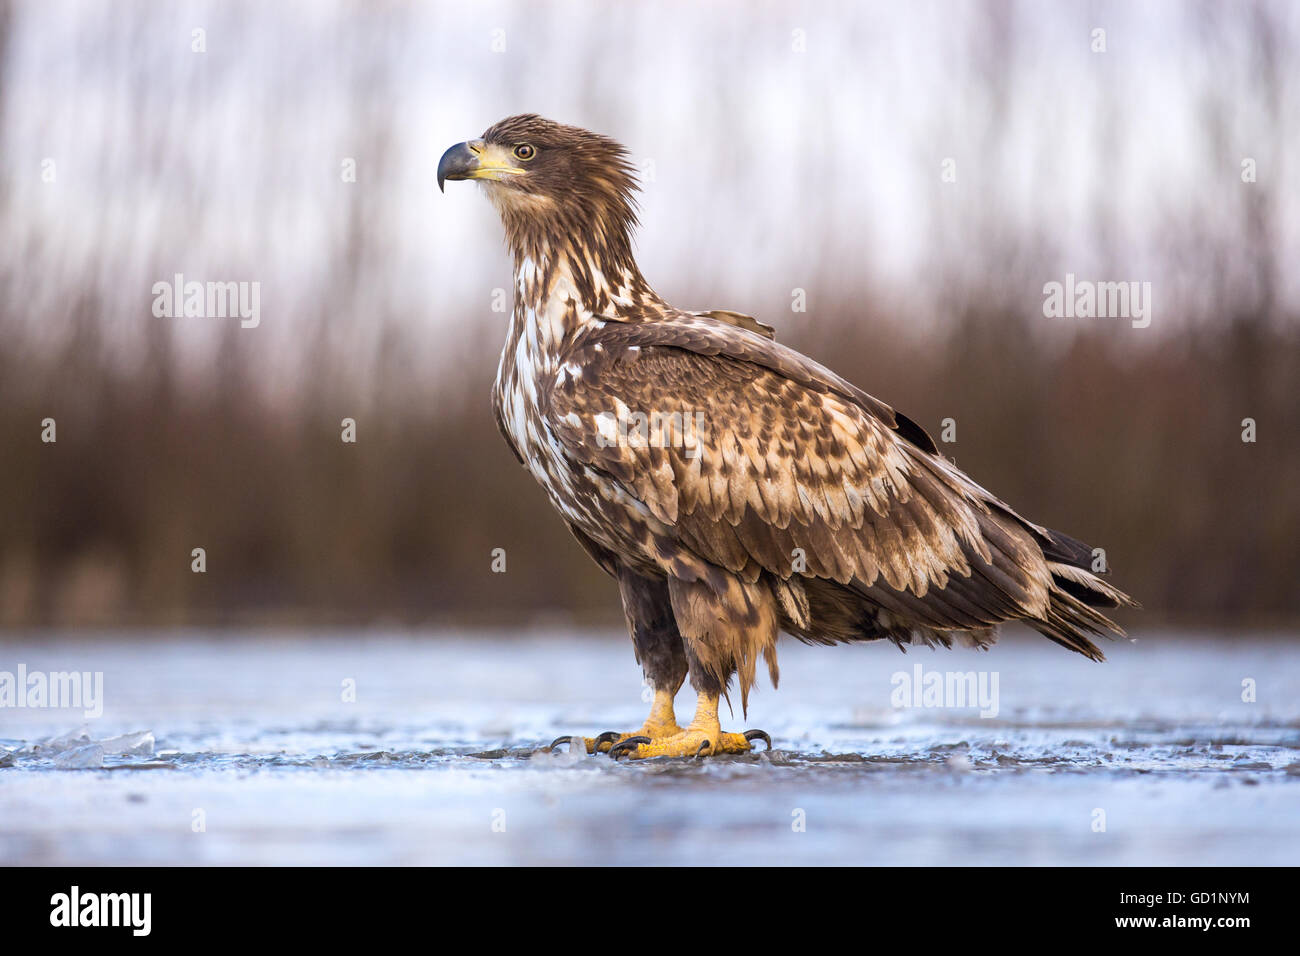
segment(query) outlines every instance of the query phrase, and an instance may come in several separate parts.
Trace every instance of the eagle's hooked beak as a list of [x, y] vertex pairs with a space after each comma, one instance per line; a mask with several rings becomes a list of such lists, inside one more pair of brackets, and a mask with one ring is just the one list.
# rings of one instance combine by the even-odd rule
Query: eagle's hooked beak
[[437, 180], [441, 192], [446, 180], [490, 180], [499, 181], [511, 175], [521, 174], [526, 172], [512, 163], [507, 152], [496, 146], [492, 146], [479, 139], [458, 144], [447, 150], [442, 156], [437, 168]]

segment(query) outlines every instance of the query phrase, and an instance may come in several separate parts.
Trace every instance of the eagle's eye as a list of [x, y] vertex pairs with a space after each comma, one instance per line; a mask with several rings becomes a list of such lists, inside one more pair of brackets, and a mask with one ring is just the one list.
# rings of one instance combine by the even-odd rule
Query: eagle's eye
[[532, 145], [526, 144], [516, 145], [513, 151], [514, 155], [519, 159], [523, 161], [528, 161], [534, 158], [536, 151]]

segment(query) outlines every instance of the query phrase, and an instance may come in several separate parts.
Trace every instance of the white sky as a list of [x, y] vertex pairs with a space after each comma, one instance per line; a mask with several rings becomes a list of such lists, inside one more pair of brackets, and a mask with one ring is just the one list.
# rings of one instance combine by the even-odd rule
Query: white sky
[[[504, 319], [487, 311], [492, 288], [510, 283], [498, 222], [475, 188], [453, 186], [439, 196], [433, 174], [441, 152], [510, 113], [532, 111], [613, 134], [656, 171], [643, 196], [642, 268], [659, 291], [685, 307], [739, 309], [778, 325], [815, 320], [817, 302], [868, 288], [919, 323], [943, 324], [934, 300], [952, 277], [980, 282], [1036, 309], [1043, 282], [1064, 276], [1153, 281], [1171, 326], [1214, 318], [1208, 305], [1224, 287], [1191, 253], [1219, 246], [1247, 248], [1241, 212], [1252, 188], [1267, 199], [1281, 296], [1295, 310], [1300, 294], [1300, 204], [1297, 194], [1300, 4], [1264, 5], [1278, 57], [1275, 90], [1267, 91], [1246, 5], [1167, 3], [716, 3], [248, 4], [51, 2], [19, 2], [4, 83], [0, 178], [9, 201], [0, 237], [20, 274], [30, 337], [59, 339], [69, 297], [91, 280], [112, 304], [102, 317], [108, 340], [128, 361], [151, 328], [149, 287], [172, 276], [262, 282], [262, 342], [288, 368], [308, 311], [349, 263], [358, 270], [347, 301], [331, 302], [331, 326], [343, 348], [373, 347], [370, 314], [392, 314], [424, 343], [430, 361], [456, 361], [500, 337]], [[178, 320], [175, 332], [191, 362], [202, 364], [222, 326]], [[1004, 257], [1009, 249], [1048, 264], [1027, 277]], [[347, 236], [359, 206], [365, 255], [351, 256]], [[810, 316], [789, 315], [791, 288], [808, 289]], [[1239, 162], [1256, 158], [1260, 183], [1241, 184]], [[342, 158], [358, 159], [359, 183], [340, 181]], [[1094, 27], [1106, 29], [1107, 53], [1089, 51]], [[191, 29], [205, 28], [207, 53], [191, 52]], [[940, 162], [955, 159], [957, 183], [940, 182]], [[57, 182], [41, 182], [44, 159], [56, 161]], [[792, 50], [794, 30], [805, 31], [807, 52]], [[1222, 128], [1214, 131], [1207, 105], [1219, 104]]]

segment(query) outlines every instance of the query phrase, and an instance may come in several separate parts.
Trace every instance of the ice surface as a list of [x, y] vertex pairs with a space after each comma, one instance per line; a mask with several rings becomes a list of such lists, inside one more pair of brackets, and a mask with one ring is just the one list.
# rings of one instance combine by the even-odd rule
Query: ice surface
[[18, 765], [20, 760], [24, 764], [47, 765], [60, 769], [82, 769], [103, 767], [105, 756], [153, 756], [155, 747], [155, 738], [151, 731], [134, 732], [98, 740], [93, 740], [88, 727], [84, 726], [77, 730], [51, 736], [25, 747], [20, 741], [12, 752], [6, 750], [0, 758], [0, 766]]
[[152, 732], [144, 731], [121, 735], [107, 739], [98, 742], [106, 754], [133, 756], [153, 756], [155, 747], [155, 739]]
[[103, 747], [98, 744], [88, 744], [83, 746], [73, 747], [61, 750], [53, 759], [54, 766], [60, 769], [77, 769], [100, 768], [104, 765], [105, 752]]
[[31, 753], [59, 754], [66, 751], [82, 748], [92, 741], [88, 727], [83, 726], [78, 730], [49, 737], [32, 746]]
[[[303, 639], [222, 633], [170, 641], [52, 638], [0, 645], [0, 669], [93, 670], [105, 672], [104, 716], [83, 726], [79, 711], [0, 709], [0, 862], [45, 864], [304, 863], [871, 863], [1293, 864], [1300, 859], [1300, 645], [1293, 638], [1234, 642], [1165, 634], [1107, 647], [1109, 662], [1098, 666], [1037, 639], [1006, 640], [987, 653], [781, 646], [782, 687], [751, 693], [748, 719], [722, 711], [727, 728], [761, 727], [773, 734], [775, 751], [735, 757], [615, 763], [603, 756], [543, 750], [558, 735], [632, 730], [646, 717], [640, 675], [626, 638], [342, 635]], [[997, 670], [1001, 697], [998, 717], [983, 720], [974, 709], [893, 708], [890, 680], [920, 662], [929, 670]], [[196, 807], [221, 825], [193, 830]], [[690, 714], [691, 694], [678, 699], [679, 718]], [[1093, 829], [1096, 809], [1106, 811], [1106, 831]], [[340, 692], [346, 680], [357, 689], [354, 703]]]

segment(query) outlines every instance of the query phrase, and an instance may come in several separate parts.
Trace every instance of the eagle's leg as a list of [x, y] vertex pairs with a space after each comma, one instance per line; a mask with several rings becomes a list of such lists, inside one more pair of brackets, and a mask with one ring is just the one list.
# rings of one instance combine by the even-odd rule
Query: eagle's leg
[[608, 731], [587, 742], [589, 753], [610, 751], [613, 747], [629, 739], [649, 739], [669, 736], [682, 732], [682, 728], [676, 723], [674, 707], [675, 692], [662, 688], [655, 688], [650, 714], [640, 728], [629, 733], [623, 733]]
[[674, 618], [666, 582], [621, 568], [617, 576], [637, 661], [642, 665], [645, 678], [653, 693], [650, 713], [641, 727], [628, 733], [608, 731], [593, 738], [559, 738], [551, 744], [552, 749], [565, 741], [581, 739], [588, 754], [608, 751], [619, 742], [633, 738], [644, 739], [668, 737], [683, 732], [675, 720], [674, 698], [685, 680], [688, 665], [682, 638]]
[[718, 713], [719, 693], [702, 691], [698, 693], [696, 713], [689, 726], [674, 733], [662, 736], [640, 736], [627, 738], [615, 744], [610, 751], [611, 757], [629, 756], [635, 758], [666, 756], [690, 757], [728, 753], [748, 753], [752, 748], [751, 740], [764, 739], [770, 750], [771, 740], [763, 731], [753, 730], [743, 733], [725, 732], [721, 730]]
[[691, 724], [680, 732], [661, 737], [645, 735], [624, 739], [610, 748], [611, 757], [692, 756], [750, 752], [753, 739], [764, 739], [769, 750], [772, 742], [765, 732], [723, 733], [718, 720], [718, 699], [733, 676], [740, 678], [743, 707], [754, 678], [754, 662], [759, 656], [766, 657], [774, 686], [777, 681], [774, 650], [779, 618], [774, 596], [762, 582], [749, 583], [719, 569], [705, 567], [691, 580], [670, 576], [666, 588], [673, 617], [681, 634], [692, 685], [697, 693], [697, 709]]

